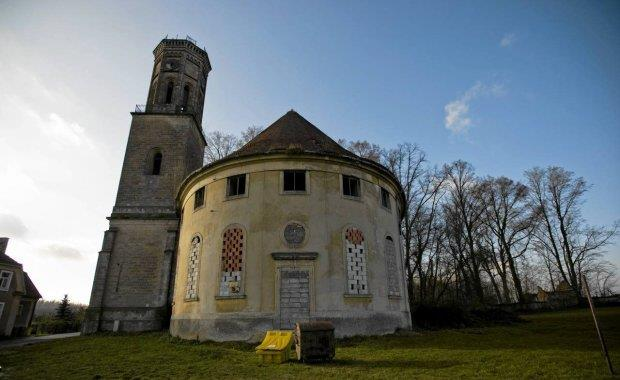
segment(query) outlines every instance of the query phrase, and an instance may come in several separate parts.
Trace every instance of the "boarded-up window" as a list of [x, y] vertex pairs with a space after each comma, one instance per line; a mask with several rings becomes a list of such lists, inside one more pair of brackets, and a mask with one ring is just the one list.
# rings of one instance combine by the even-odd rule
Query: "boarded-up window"
[[242, 273], [244, 265], [245, 239], [244, 230], [240, 227], [228, 227], [223, 234], [223, 240], [221, 258], [220, 296], [232, 296], [242, 294]]
[[345, 244], [347, 272], [347, 294], [359, 294], [361, 295], [368, 294], [368, 287], [367, 272], [366, 253], [364, 236], [361, 230], [354, 228], [348, 228], [345, 233]]
[[185, 300], [187, 301], [198, 300], [198, 282], [200, 267], [200, 259], [201, 239], [199, 236], [195, 236], [192, 240], [191, 243], [188, 260], [188, 270], [186, 286]]
[[388, 296], [400, 296], [400, 288], [398, 279], [399, 279], [397, 263], [396, 248], [393, 239], [388, 235], [385, 240], [385, 253], [387, 265], [388, 291]]

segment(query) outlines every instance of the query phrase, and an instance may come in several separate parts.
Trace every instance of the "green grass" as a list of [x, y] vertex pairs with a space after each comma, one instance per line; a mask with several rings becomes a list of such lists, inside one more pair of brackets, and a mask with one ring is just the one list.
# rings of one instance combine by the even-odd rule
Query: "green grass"
[[[432, 377], [521, 378], [543, 377], [598, 378], [607, 376], [607, 370], [589, 312], [584, 309], [524, 316], [525, 322], [506, 326], [413, 333], [380, 337], [346, 339], [338, 342], [335, 361], [328, 364], [304, 364], [293, 362], [280, 365], [262, 365], [252, 346], [238, 343], [195, 343], [172, 338], [163, 333], [154, 333], [130, 335], [101, 335], [54, 341], [20, 348], [0, 350], [1, 376], [9, 378], [210, 378], [342, 378], [395, 378], [399, 379]], [[620, 372], [620, 308], [601, 308], [599, 312], [599, 319], [604, 330], [612, 360]]]

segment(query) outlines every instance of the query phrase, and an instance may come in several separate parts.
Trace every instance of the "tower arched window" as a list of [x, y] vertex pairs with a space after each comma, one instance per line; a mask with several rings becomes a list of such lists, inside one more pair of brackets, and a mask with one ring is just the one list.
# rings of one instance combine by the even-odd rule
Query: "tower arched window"
[[166, 92], [166, 97], [165, 102], [166, 104], [170, 104], [172, 103], [172, 99], [174, 87], [174, 84], [171, 80], [168, 84]]
[[162, 157], [163, 157], [161, 152], [156, 152], [153, 157], [152, 167], [152, 171], [151, 174], [154, 175], [159, 175], [161, 170]]
[[184, 111], [185, 110], [186, 110], [189, 100], [190, 91], [190, 87], [189, 85], [185, 85], [183, 89], [182, 106]]

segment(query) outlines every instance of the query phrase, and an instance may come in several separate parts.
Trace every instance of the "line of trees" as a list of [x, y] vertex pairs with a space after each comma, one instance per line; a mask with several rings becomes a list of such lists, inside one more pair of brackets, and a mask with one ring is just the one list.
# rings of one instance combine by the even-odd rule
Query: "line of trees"
[[[588, 279], [592, 291], [599, 296], [610, 295], [616, 285], [616, 267], [602, 256], [616, 235], [618, 226], [600, 227], [588, 225], [581, 211], [588, 185], [584, 179], [561, 167], [535, 168], [524, 172], [524, 183], [505, 177], [478, 176], [471, 164], [461, 160], [438, 167], [430, 165], [423, 150], [415, 144], [403, 143], [392, 149], [385, 149], [366, 141], [337, 140], [339, 144], [358, 155], [381, 163], [394, 173], [403, 188], [405, 196], [404, 215], [401, 228], [408, 292], [412, 310], [418, 305], [435, 306], [440, 305], [477, 306], [530, 301], [538, 286], [554, 291], [562, 284], [567, 284], [576, 296], [581, 297], [582, 274]], [[241, 137], [216, 131], [207, 134], [205, 164], [220, 159], [238, 149], [261, 132], [263, 128], [254, 126], [243, 131]]]
[[597, 295], [610, 295], [616, 283], [616, 268], [601, 255], [616, 235], [618, 224], [611, 227], [597, 227], [588, 225], [582, 216], [581, 209], [588, 186], [584, 179], [561, 167], [535, 168], [524, 172], [525, 184], [506, 177], [480, 177], [469, 163], [459, 160], [439, 168], [429, 165], [423, 151], [416, 145], [405, 143], [387, 151], [365, 141], [340, 141], [342, 145], [359, 155], [382, 163], [397, 176], [405, 192], [405, 209], [401, 228], [408, 288], [412, 309], [417, 305], [441, 305], [452, 304], [476, 306], [530, 301], [538, 285], [554, 291], [561, 282], [567, 284], [577, 297], [581, 297], [581, 275], [586, 277]]

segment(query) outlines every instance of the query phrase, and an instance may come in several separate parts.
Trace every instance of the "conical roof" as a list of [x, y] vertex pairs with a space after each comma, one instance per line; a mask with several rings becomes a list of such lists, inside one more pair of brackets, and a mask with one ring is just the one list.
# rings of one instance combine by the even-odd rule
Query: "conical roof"
[[295, 110], [291, 110], [284, 115], [246, 144], [228, 157], [236, 157], [259, 154], [282, 153], [286, 152], [295, 153], [309, 153], [333, 156], [337, 156], [356, 157], [353, 153], [345, 149], [315, 126], [300, 115]]

